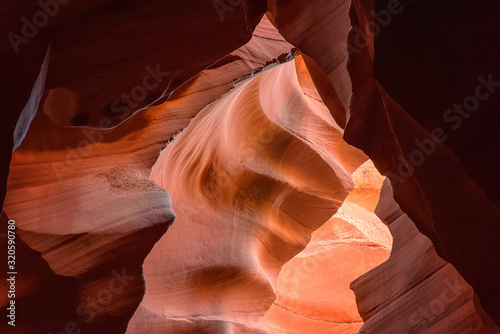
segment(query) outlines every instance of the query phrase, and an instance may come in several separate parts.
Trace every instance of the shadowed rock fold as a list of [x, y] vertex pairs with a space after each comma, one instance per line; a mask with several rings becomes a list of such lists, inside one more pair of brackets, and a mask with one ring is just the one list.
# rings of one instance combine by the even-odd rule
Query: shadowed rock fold
[[[210, 0], [160, 1], [156, 0], [34, 1], [28, 3], [11, 0], [2, 3], [0, 56], [2, 73], [0, 129], [0, 198], [2, 202], [0, 241], [4, 246], [9, 219], [16, 221], [17, 323], [14, 329], [2, 320], [0, 332], [5, 333], [198, 333], [222, 334], [305, 333], [499, 333], [500, 317], [500, 191], [499, 125], [500, 93], [500, 6], [498, 1], [360, 0]], [[10, 300], [3, 292], [0, 305], [5, 308]], [[10, 288], [2, 275], [2, 292]]]

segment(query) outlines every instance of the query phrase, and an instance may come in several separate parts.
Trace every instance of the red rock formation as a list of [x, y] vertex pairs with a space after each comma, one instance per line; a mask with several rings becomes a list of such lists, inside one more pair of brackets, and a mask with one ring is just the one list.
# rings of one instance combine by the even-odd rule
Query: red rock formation
[[[164, 234], [174, 217], [170, 205], [170, 196], [146, 177], [166, 141], [189, 124], [190, 119], [201, 109], [233, 86], [232, 81], [262, 68], [265, 64], [291, 52], [292, 46], [283, 41], [279, 44], [256, 36], [248, 45], [236, 51], [229, 60], [204, 71], [173, 94], [170, 101], [127, 120], [116, 129], [106, 130], [72, 127], [62, 127], [51, 120], [42, 109], [38, 112], [22, 145], [14, 152], [9, 179], [9, 187], [4, 209], [16, 221], [19, 238], [28, 245], [18, 250], [20, 254], [31, 254], [18, 258], [19, 269], [32, 283], [25, 285], [31, 288], [18, 300], [19, 312], [33, 321], [24, 321], [21, 327], [28, 333], [43, 331], [63, 332], [66, 325], [95, 333], [124, 331], [131, 316], [143, 296], [142, 262], [154, 243]], [[40, 309], [37, 305], [52, 293], [56, 293], [54, 284], [63, 284], [60, 294], [68, 295], [68, 302], [55, 302], [53, 308]], [[29, 259], [34, 257], [44, 271], [43, 275], [28, 271]], [[126, 286], [116, 286], [114, 278], [125, 270], [125, 277], [133, 276], [133, 282], [125, 281]], [[274, 37], [269, 22], [263, 21], [257, 32]], [[108, 292], [114, 289], [121, 292], [108, 297]], [[45, 284], [47, 289], [46, 294], [38, 290]], [[47, 316], [49, 311], [57, 316]], [[1, 327], [7, 331], [11, 327]]]
[[359, 333], [499, 333], [500, 329], [495, 326], [476, 301], [474, 292], [452, 265], [441, 259], [436, 253], [430, 240], [419, 232], [411, 220], [400, 209], [394, 200], [390, 183], [386, 182], [383, 187], [380, 201], [375, 213], [388, 224], [394, 239], [391, 256], [386, 262], [355, 280], [351, 285], [357, 297], [358, 308], [365, 323]]
[[[324, 0], [190, 1], [173, 2], [100, 0], [89, 3], [50, 0], [28, 3], [9, 0], [2, 4], [0, 56], [3, 80], [0, 96], [4, 110], [0, 124], [0, 199], [4, 199], [10, 166], [5, 212], [18, 226], [19, 265], [26, 270], [19, 280], [19, 314], [31, 317], [18, 328], [21, 332], [57, 331], [123, 332], [135, 310], [128, 332], [227, 333], [291, 332], [320, 330], [330, 332], [355, 331], [361, 324], [346, 284], [381, 259], [387, 243], [361, 227], [376, 226], [376, 218], [365, 211], [373, 210], [379, 179], [366, 168], [357, 170], [367, 157], [341, 139], [361, 149], [392, 182], [395, 203], [387, 190], [376, 212], [389, 223], [396, 245], [388, 262], [353, 282], [365, 333], [424, 332], [497, 332], [500, 324], [499, 207], [500, 160], [497, 153], [500, 64], [498, 2], [489, 0], [476, 5], [469, 1], [357, 1]], [[292, 274], [311, 260], [331, 262], [318, 254], [336, 255], [361, 267], [345, 273], [321, 266], [321, 278], [292, 287]], [[331, 282], [343, 296], [323, 302], [317, 291]], [[265, 10], [282, 37], [264, 20], [245, 47]], [[145, 266], [146, 296], [138, 308], [144, 293], [141, 265], [156, 241]], [[360, 257], [348, 258], [342, 244], [347, 236], [356, 240], [345, 247]], [[292, 63], [278, 66], [296, 55], [296, 47], [304, 56]], [[364, 249], [357, 241], [377, 244], [377, 251]], [[179, 220], [164, 234], [174, 218], [168, 190]], [[161, 149], [183, 128], [182, 132], [156, 160]], [[135, 278], [124, 282], [121, 269]], [[339, 217], [345, 212], [355, 213], [357, 218]], [[53, 299], [53, 309], [39, 305]], [[342, 227], [350, 231], [347, 235], [336, 233]], [[0, 331], [12, 330], [1, 322]], [[8, 217], [2, 214], [3, 230]]]
[[[313, 232], [311, 240], [304, 250], [284, 265], [278, 279], [276, 290], [277, 298], [265, 316], [265, 321], [272, 333], [312, 333], [320, 331], [327, 333], [356, 333], [363, 324], [357, 309], [355, 297], [349, 286], [352, 280], [383, 262], [388, 258], [392, 244], [392, 239], [386, 226], [372, 212], [378, 199], [383, 180], [369, 160], [351, 174], [356, 186], [336, 214], [317, 230]], [[357, 205], [368, 207], [370, 212]], [[351, 200], [357, 201], [355, 205]]]
[[277, 298], [267, 313], [265, 319], [272, 333], [312, 333], [316, 332], [335, 333], [357, 333], [363, 323], [359, 315], [353, 292], [349, 288], [351, 281], [388, 259], [392, 242], [389, 231], [376, 216], [353, 203], [346, 201], [333, 217], [317, 230], [313, 232], [311, 240], [304, 250], [284, 265], [277, 282], [276, 292]]
[[[282, 265], [303, 249], [310, 239], [311, 232], [317, 229], [335, 213], [353, 186], [350, 174], [367, 158], [357, 150], [345, 144], [341, 139], [342, 133], [320, 100], [315, 99], [310, 87], [301, 88], [294, 63], [288, 63], [240, 83], [230, 92], [200, 112], [186, 129], [163, 151], [150, 176], [172, 195], [174, 209], [177, 215], [177, 221], [159, 242], [145, 261], [146, 295], [128, 328], [128, 332], [165, 332], [178, 333], [205, 332], [264, 333], [269, 331], [263, 322], [264, 314], [274, 301], [277, 277]], [[310, 82], [305, 77], [300, 82]], [[352, 298], [351, 309], [355, 306]]]
[[[161, 102], [161, 98], [208, 66], [244, 44], [250, 39], [253, 30], [266, 10], [264, 1], [243, 1], [225, 12], [222, 19], [210, 1], [187, 1], [166, 3], [159, 1], [128, 1], [101, 0], [90, 3], [80, 3], [73, 1], [45, 1], [19, 4], [16, 0], [7, 0], [2, 5], [2, 19], [0, 34], [7, 37], [0, 45], [3, 79], [6, 85], [2, 85], [0, 99], [6, 101], [5, 109], [10, 112], [2, 114], [2, 181], [1, 190], [3, 199], [14, 130], [20, 114], [30, 97], [36, 98], [36, 91], [32, 91], [48, 46], [51, 45], [49, 72], [46, 81], [47, 97], [44, 102], [44, 111], [57, 123], [63, 125], [89, 126], [107, 128], [124, 120], [145, 106]], [[38, 99], [30, 108], [30, 113], [34, 113], [38, 103]], [[122, 93], [129, 96], [122, 99]]]
[[[499, 8], [491, 2], [480, 8], [475, 7], [473, 16], [469, 12], [470, 6], [463, 1], [436, 5], [426, 1], [415, 4], [406, 4], [400, 14], [391, 13], [392, 23], [376, 37], [369, 31], [368, 22], [373, 22], [372, 13], [373, 5], [354, 1], [352, 13], [353, 28], [350, 32], [349, 42], [353, 48], [360, 34], [368, 36], [368, 48], [359, 48], [351, 53], [350, 73], [353, 84], [353, 97], [351, 103], [351, 116], [344, 135], [348, 142], [363, 149], [382, 173], [390, 178], [395, 189], [395, 199], [416, 225], [419, 230], [431, 239], [439, 255], [452, 264], [474, 289], [486, 311], [500, 324], [499, 268], [497, 255], [500, 251], [498, 240], [500, 215], [497, 198], [492, 188], [498, 183], [496, 177], [484, 179], [491, 169], [498, 170], [499, 162], [498, 155], [485, 154], [483, 144], [470, 141], [477, 134], [487, 142], [494, 143], [496, 132], [490, 127], [497, 121], [500, 96], [490, 91], [489, 98], [475, 107], [477, 111], [469, 123], [463, 120], [463, 125], [450, 124], [451, 110], [457, 106], [480, 100], [475, 96], [493, 88], [484, 81], [500, 76], [498, 62], [482, 58], [486, 47], [479, 41], [471, 42], [470, 38], [450, 38], [443, 42], [445, 36], [459, 36], [456, 31], [465, 32], [464, 21], [474, 27], [473, 32], [498, 33], [497, 20], [492, 20], [487, 12]], [[484, 16], [485, 24], [479, 23], [474, 15]], [[400, 79], [387, 83], [396, 71]], [[389, 53], [401, 57], [397, 63]], [[444, 84], [454, 77], [452, 87]], [[384, 6], [377, 2], [376, 13]], [[409, 40], [403, 44], [398, 44], [403, 37]], [[424, 42], [437, 47], [424, 47]], [[433, 68], [446, 68], [442, 73]], [[439, 87], [438, 91], [426, 87]], [[468, 48], [474, 44], [478, 48]], [[390, 66], [392, 70], [384, 72]]]
[[351, 93], [351, 84], [346, 65], [348, 53], [346, 43], [347, 33], [350, 27], [348, 14], [349, 2], [344, 0], [321, 0], [312, 2], [297, 0], [292, 1], [274, 0], [268, 0], [269, 16], [285, 39], [300, 49], [303, 54], [308, 68], [321, 96], [337, 123], [344, 129], [348, 112]]
[[[475, 6], [466, 1], [449, 1], [437, 4], [431, 1], [420, 1], [416, 3], [387, 1], [353, 2], [350, 12], [352, 28], [349, 33], [347, 49], [337, 36], [343, 36], [349, 24], [344, 20], [333, 17], [346, 18], [347, 9], [345, 1], [325, 1], [312, 4], [301, 1], [277, 1], [270, 1], [270, 9], [275, 22], [283, 36], [316, 62], [312, 72], [324, 71], [317, 84], [327, 87], [323, 90], [339, 96], [341, 91], [338, 85], [345, 77], [343, 61], [349, 56], [349, 73], [352, 83], [352, 93], [345, 136], [348, 142], [361, 149], [373, 160], [379, 171], [394, 182], [396, 200], [424, 234], [431, 239], [440, 255], [455, 266], [462, 276], [472, 285], [488, 313], [500, 324], [498, 285], [500, 273], [496, 254], [500, 251], [498, 242], [500, 214], [498, 207], [498, 186], [497, 173], [500, 161], [497, 154], [490, 154], [489, 150], [498, 140], [494, 125], [498, 119], [499, 95], [494, 94], [500, 72], [497, 60], [500, 48], [474, 36], [490, 36], [492, 40], [498, 40], [498, 21], [491, 15], [498, 12], [498, 3], [490, 1], [483, 6]], [[476, 110], [473, 119], [468, 111], [453, 111], [456, 105], [467, 104], [470, 111]], [[324, 74], [330, 75], [331, 88], [325, 83]], [[323, 37], [338, 34], [324, 43]], [[471, 142], [472, 138], [481, 138], [483, 142]], [[336, 106], [331, 112], [334, 117], [338, 114]], [[456, 203], [468, 203], [458, 207]]]
[[351, 175], [355, 184], [355, 187], [346, 200], [354, 203], [362, 207], [370, 212], [374, 212], [379, 200], [381, 188], [385, 178], [379, 174], [371, 160], [368, 160]]

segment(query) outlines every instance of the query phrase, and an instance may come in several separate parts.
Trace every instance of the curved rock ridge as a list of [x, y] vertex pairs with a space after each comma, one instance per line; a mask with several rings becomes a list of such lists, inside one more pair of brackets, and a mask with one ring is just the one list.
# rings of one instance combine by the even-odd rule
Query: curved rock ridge
[[[148, 105], [161, 103], [177, 87], [229, 53], [248, 42], [255, 27], [266, 10], [265, 1], [242, 0], [222, 13], [209, 1], [190, 0], [179, 2], [165, 2], [153, 0], [135, 1], [100, 0], [84, 3], [62, 0], [47, 0], [23, 3], [13, 0], [7, 0], [2, 3], [2, 13], [0, 33], [4, 37], [0, 43], [0, 57], [2, 65], [2, 82], [9, 83], [1, 86], [0, 97], [7, 112], [1, 115], [0, 132], [2, 147], [0, 165], [2, 176], [0, 187], [0, 199], [3, 203], [13, 142], [13, 135], [21, 112], [37, 94], [33, 89], [48, 47], [50, 46], [50, 62], [45, 87], [48, 91], [42, 103], [44, 110], [57, 124], [106, 128], [114, 126]], [[33, 114], [37, 109], [35, 104], [30, 110]]]
[[[453, 38], [449, 41], [457, 51], [451, 58], [448, 48], [441, 47], [445, 36], [456, 28], [463, 32], [464, 22], [473, 26], [475, 32], [490, 33], [490, 26], [495, 25], [497, 35], [498, 25], [489, 13], [498, 9], [498, 5], [491, 2], [475, 9], [475, 16], [464, 10], [472, 7], [464, 1], [448, 2], [448, 7], [425, 1], [417, 4], [406, 3], [397, 8], [398, 14], [391, 14], [392, 23], [377, 35], [373, 29], [374, 15], [388, 6], [379, 1], [369, 2], [354, 1], [351, 13], [353, 27], [349, 34], [350, 60], [349, 69], [353, 87], [349, 121], [345, 133], [346, 141], [362, 149], [374, 162], [380, 172], [392, 181], [395, 199], [421, 232], [431, 240], [439, 256], [453, 265], [464, 279], [473, 287], [485, 310], [500, 326], [500, 268], [498, 264], [500, 225], [500, 204], [492, 193], [492, 187], [498, 188], [497, 176], [485, 181], [483, 176], [491, 174], [491, 168], [499, 166], [498, 154], [485, 153], [485, 147], [490, 147], [498, 133], [493, 126], [498, 118], [496, 111], [500, 105], [500, 95], [496, 94], [488, 80], [500, 76], [499, 64], [488, 57], [484, 60], [490, 68], [486, 69], [478, 52], [486, 47], [477, 41], [477, 48], [468, 48], [467, 39]], [[410, 32], [404, 36], [419, 44], [422, 33], [430, 41], [439, 45], [430, 56], [427, 48], [413, 48], [408, 40], [400, 51], [401, 30]], [[474, 101], [475, 116], [466, 115], [460, 124], [450, 120], [454, 109]], [[451, 67], [456, 75], [452, 89], [448, 88], [449, 79], [443, 76], [449, 69], [442, 73], [434, 70], [441, 67]], [[404, 78], [404, 91], [387, 82], [387, 76], [393, 77], [395, 71]], [[402, 57], [400, 62], [394, 62], [392, 54], [411, 55], [409, 59]], [[481, 134], [485, 144], [472, 139]], [[428, 84], [435, 84], [438, 89], [428, 90]], [[392, 67], [389, 74], [379, 69]], [[466, 71], [458, 65], [467, 62]], [[477, 17], [484, 17], [484, 24], [477, 21]], [[487, 100], [483, 93], [489, 89], [489, 94]], [[488, 161], [479, 166], [478, 161]], [[414, 66], [420, 69], [417, 75]], [[496, 44], [491, 52], [499, 48]], [[376, 45], [383, 45], [382, 50]]]
[[352, 282], [351, 287], [355, 293], [359, 311], [365, 323], [358, 333], [409, 333], [413, 334], [422, 333], [500, 333], [500, 330], [486, 314], [479, 304], [472, 288], [460, 275], [453, 266], [439, 257], [429, 239], [419, 232], [412, 221], [401, 210], [394, 200], [391, 185], [387, 179], [382, 188], [380, 201], [375, 213], [388, 224], [394, 239], [391, 255], [388, 260]]
[[[500, 324], [500, 242], [500, 156], [497, 152], [500, 100], [500, 1], [489, 0], [476, 4], [467, 0], [352, 0], [200, 0], [172, 1], [142, 0], [77, 2], [65, 0], [3, 1], [0, 22], [0, 65], [2, 70], [0, 138], [0, 199], [5, 210], [0, 218], [1, 231], [7, 231], [8, 219], [16, 220], [18, 281], [16, 333], [157, 333], [375, 333], [498, 333]], [[388, 261], [390, 237], [372, 212], [377, 204], [382, 177], [376, 171], [387, 177], [376, 212], [392, 232], [395, 243]], [[348, 283], [377, 264], [381, 264], [352, 282], [359, 314]], [[13, 331], [1, 321], [0, 333]], [[3, 295], [0, 299], [2, 308], [10, 301]], [[9, 286], [1, 279], [2, 291]]]
[[349, 16], [349, 1], [343, 0], [320, 0], [313, 3], [299, 0], [268, 0], [268, 16], [278, 29], [285, 39], [298, 48], [304, 56], [305, 61], [320, 95], [329, 109], [331, 114], [339, 125], [344, 129], [347, 119], [351, 94], [351, 79], [347, 70], [348, 55], [346, 37], [350, 27]]
[[[204, 71], [178, 89], [168, 102], [139, 113], [115, 128], [109, 130], [74, 127], [63, 127], [55, 123], [42, 112], [37, 113], [23, 142], [13, 155], [4, 210], [17, 224], [19, 239], [26, 243], [27, 253], [33, 255], [44, 269], [44, 275], [33, 274], [27, 286], [39, 287], [53, 276], [55, 282], [47, 285], [47, 290], [55, 293], [54, 284], [63, 281], [65, 295], [72, 296], [67, 303], [55, 302], [51, 307], [30, 309], [40, 297], [34, 289], [18, 302], [25, 315], [34, 322], [24, 322], [23, 330], [27, 333], [52, 332], [64, 331], [65, 326], [95, 333], [124, 332], [130, 318], [144, 294], [142, 263], [153, 245], [166, 231], [174, 219], [169, 194], [148, 178], [151, 167], [169, 139], [189, 124], [191, 118], [203, 108], [234, 86], [232, 82], [274, 62], [274, 66], [294, 48], [285, 42], [276, 43], [280, 36], [267, 20], [263, 20], [256, 32], [271, 36], [274, 42], [262, 37], [254, 37], [246, 47], [236, 51], [238, 56]], [[21, 269], [29, 265], [27, 261], [17, 262]], [[116, 281], [120, 279], [125, 280], [121, 287]], [[120, 289], [120, 294], [107, 294]], [[40, 321], [43, 314], [48, 321]], [[133, 275], [133, 281], [127, 281]]]
[[[16, 319], [14, 328], [4, 320], [0, 324], [1, 333], [53, 333], [68, 332], [117, 333], [124, 332], [128, 322], [143, 297], [144, 287], [142, 264], [154, 243], [165, 233], [173, 218], [173, 214], [169, 217], [161, 217], [162, 221], [155, 222], [134, 230], [114, 231], [110, 230], [105, 233], [69, 233], [62, 235], [47, 234], [16, 229], [16, 288], [15, 299]], [[6, 293], [0, 302], [5, 309], [10, 301]], [[9, 291], [6, 281], [2, 279], [2, 291]], [[7, 220], [2, 216], [2, 226], [7, 231]], [[21, 220], [15, 220], [17, 225]]]
[[276, 281], [281, 266], [302, 250], [310, 240], [311, 233], [325, 223], [338, 209], [353, 186], [350, 174], [367, 159], [363, 154], [342, 141], [342, 132], [321, 102], [306, 95], [300, 85], [294, 60], [241, 82], [234, 89], [199, 113], [190, 124], [161, 154], [151, 173], [151, 178], [172, 195], [174, 209], [177, 215], [176, 222], [165, 236], [159, 241], [145, 261], [146, 296], [129, 325], [127, 333], [150, 332], [188, 333], [192, 332], [217, 333], [265, 333], [269, 330], [263, 321], [263, 316], [274, 301]]
[[313, 233], [311, 240], [305, 249], [284, 265], [278, 278], [276, 292], [277, 298], [266, 314], [265, 321], [273, 333], [357, 333], [363, 322], [358, 313], [355, 297], [349, 286], [352, 281], [389, 258], [392, 239], [388, 229], [374, 214], [347, 200], [333, 217]]
[[[37, 114], [26, 139], [18, 150], [14, 154], [9, 181], [9, 195], [6, 201], [6, 212], [22, 221], [21, 229], [34, 230], [40, 226], [42, 219], [45, 232], [63, 233], [68, 230], [79, 232], [94, 223], [92, 219], [86, 220], [84, 224], [68, 219], [79, 215], [78, 208], [55, 208], [47, 204], [63, 196], [70, 201], [68, 193], [75, 192], [74, 196], [92, 196], [91, 191], [100, 186], [112, 194], [119, 194], [120, 187], [123, 193], [130, 193], [133, 188], [119, 183], [137, 183], [140, 191], [162, 191], [155, 186], [141, 185], [143, 176], [149, 174], [149, 170], [168, 139], [186, 127], [199, 110], [233, 87], [233, 81], [262, 69], [268, 63], [291, 51], [293, 47], [284, 41], [278, 46], [261, 37], [255, 37], [247, 46], [234, 52], [239, 56], [230, 62], [204, 71], [181, 88], [172, 96], [172, 100], [137, 115], [133, 121], [126, 122], [114, 129], [102, 130], [73, 127], [61, 127], [53, 123], [42, 113]], [[279, 35], [272, 27], [268, 20], [264, 19], [255, 33], [265, 33], [277, 40]], [[108, 223], [101, 223], [100, 229], [113, 227]], [[113, 159], [110, 161], [109, 152], [113, 152]], [[89, 212], [85, 208], [81, 207], [82, 212]]]
[[[499, 41], [499, 26], [494, 14], [499, 12], [499, 4], [491, 0], [478, 7], [465, 0], [436, 3], [432, 1], [353, 1], [349, 10], [347, 1], [328, 1], [314, 2], [274, 0], [267, 2], [272, 18], [282, 35], [312, 60], [311, 73], [319, 73], [314, 82], [328, 95], [338, 97], [345, 87], [348, 106], [344, 108], [347, 124], [345, 132], [346, 141], [363, 150], [382, 174], [390, 178], [395, 188], [395, 199], [416, 225], [433, 243], [438, 254], [453, 265], [474, 288], [485, 310], [500, 324], [500, 301], [498, 284], [500, 276], [497, 255], [500, 251], [498, 242], [500, 214], [498, 196], [499, 155], [489, 152], [498, 142], [497, 122], [500, 97], [498, 93], [499, 63], [495, 60], [500, 53], [499, 43], [492, 45], [488, 41]], [[340, 119], [337, 107], [328, 105], [335, 118]], [[351, 90], [343, 79], [350, 76]], [[325, 78], [325, 74], [329, 76], [330, 88]], [[346, 46], [343, 39], [348, 30]], [[330, 36], [326, 44], [323, 36]], [[346, 12], [352, 21], [347, 21]]]
[[[363, 323], [356, 306], [356, 298], [349, 286], [353, 280], [386, 260], [389, 256], [392, 245], [392, 236], [382, 221], [372, 212], [379, 197], [384, 178], [377, 172], [369, 159], [352, 174], [355, 187], [341, 207], [325, 224], [312, 233], [312, 238], [306, 248], [283, 266], [278, 278], [276, 290], [277, 298], [265, 316], [265, 323], [269, 326], [271, 333], [357, 333]], [[358, 201], [354, 204], [351, 200]]]

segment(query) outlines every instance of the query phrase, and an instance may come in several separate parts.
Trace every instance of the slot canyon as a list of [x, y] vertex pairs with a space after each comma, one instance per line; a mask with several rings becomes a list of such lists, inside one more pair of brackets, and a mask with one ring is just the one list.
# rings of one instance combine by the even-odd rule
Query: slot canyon
[[42, 334], [309, 334], [424, 334], [500, 333], [500, 99], [500, 3], [496, 1], [444, 0], [195, 0], [173, 1], [147, 0], [54, 0], [26, 1], [4, 0], [0, 18], [1, 96], [1, 218], [0, 243], [2, 263], [0, 333]]

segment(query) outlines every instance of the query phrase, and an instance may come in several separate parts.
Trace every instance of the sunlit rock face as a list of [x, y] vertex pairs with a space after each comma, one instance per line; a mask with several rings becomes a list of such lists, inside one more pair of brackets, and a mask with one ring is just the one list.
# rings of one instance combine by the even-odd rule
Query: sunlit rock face
[[[16, 220], [18, 280], [16, 329], [1, 321], [1, 333], [326, 333], [499, 333], [500, 316], [499, 270], [500, 236], [498, 131], [500, 34], [498, 2], [436, 1], [281, 0], [255, 1], [102, 1], [58, 3], [55, 16], [21, 43], [12, 42], [12, 33], [22, 34], [23, 24], [41, 10], [40, 2], [25, 3], [9, 0], [2, 4], [0, 56], [2, 69], [0, 140], [0, 197], [3, 202], [1, 239], [10, 219]], [[3, 293], [0, 303], [4, 308], [9, 301]], [[2, 275], [2, 291], [8, 288]]]
[[[360, 151], [342, 142], [342, 132], [321, 101], [304, 93], [298, 77], [295, 63], [291, 62], [269, 70], [239, 84], [227, 94], [200, 112], [191, 123], [161, 154], [151, 173], [151, 178], [171, 194], [177, 218], [169, 232], [158, 242], [145, 262], [146, 296], [128, 327], [128, 333], [169, 331], [173, 333], [195, 332], [201, 330], [211, 333], [227, 332], [236, 333], [244, 332], [267, 333], [269, 330], [262, 318], [275, 299], [276, 281], [281, 267], [303, 249], [311, 239], [311, 233], [322, 225], [337, 211], [353, 186], [351, 175], [366, 158]], [[355, 312], [354, 298], [352, 298], [351, 311]], [[304, 78], [305, 90], [311, 89]], [[338, 308], [343, 309], [342, 302], [338, 300]]]
[[[431, 240], [438, 254], [453, 265], [464, 279], [473, 287], [482, 305], [495, 321], [500, 324], [500, 301], [498, 256], [500, 248], [497, 238], [500, 232], [500, 213], [498, 197], [498, 170], [500, 166], [499, 155], [488, 152], [500, 142], [496, 125], [499, 119], [500, 95], [496, 91], [500, 84], [491, 82], [500, 79], [500, 64], [493, 58], [500, 53], [498, 42], [492, 47], [476, 36], [490, 36], [497, 41], [500, 33], [498, 20], [494, 19], [491, 13], [500, 11], [497, 2], [489, 2], [477, 7], [466, 1], [422, 2], [404, 2], [392, 9], [383, 1], [368, 2], [354, 1], [351, 12], [352, 24], [348, 39], [350, 54], [349, 71], [353, 87], [349, 121], [344, 135], [348, 142], [362, 149], [373, 160], [379, 171], [392, 181], [395, 199], [419, 230]], [[391, 18], [391, 23], [377, 30], [372, 30], [374, 13], [379, 16], [383, 9]]]
[[[264, 37], [256, 37], [243, 47], [235, 51], [176, 90], [168, 102], [138, 114], [118, 127], [108, 130], [77, 127], [64, 127], [54, 122], [41, 106], [23, 143], [13, 154], [4, 209], [11, 219], [16, 219], [18, 236], [23, 242], [18, 251], [18, 265], [26, 270], [18, 285], [25, 291], [18, 296], [18, 312], [31, 320], [19, 325], [25, 333], [60, 332], [67, 328], [97, 333], [124, 332], [131, 317], [144, 295], [144, 287], [142, 263], [151, 248], [167, 230], [175, 217], [171, 207], [170, 195], [149, 178], [150, 169], [167, 141], [189, 124], [191, 118], [205, 106], [229, 91], [236, 79], [251, 75], [271, 63], [277, 64], [293, 54], [291, 45], [282, 40], [276, 43], [280, 37], [265, 19], [254, 33], [275, 38], [272, 42]], [[54, 301], [50, 307], [42, 307], [45, 299]], [[2, 332], [12, 329], [2, 321]], [[1, 220], [7, 230], [7, 217]], [[30, 263], [36, 263], [35, 271]]]
[[313, 333], [318, 332], [333, 333], [357, 333], [363, 323], [358, 311], [354, 294], [350, 287], [351, 281], [385, 261], [389, 256], [392, 245], [392, 238], [388, 229], [373, 212], [378, 201], [383, 179], [373, 166], [372, 161], [367, 161], [356, 170], [351, 176], [355, 184], [354, 189], [340, 208], [325, 224], [312, 233], [311, 240], [305, 249], [284, 265], [278, 277], [275, 290], [276, 300], [267, 312], [264, 319], [271, 333]]
[[[498, 42], [493, 45], [476, 36], [489, 36], [488, 40], [498, 40], [500, 30], [494, 14], [500, 11], [498, 3], [491, 1], [477, 7], [467, 1], [448, 1], [437, 4], [432, 1], [353, 1], [349, 10], [344, 1], [328, 1], [309, 3], [302, 1], [275, 1], [269, 8], [281, 33], [304, 53], [315, 61], [311, 72], [327, 74], [334, 90], [340, 96], [337, 84], [343, 76], [346, 62], [352, 87], [345, 134], [347, 142], [363, 150], [373, 161], [380, 172], [390, 178], [395, 189], [395, 199], [416, 225], [418, 229], [431, 239], [439, 255], [454, 265], [467, 282], [472, 285], [486, 311], [500, 324], [498, 281], [500, 276], [497, 255], [500, 251], [498, 242], [500, 214], [498, 207], [498, 171], [500, 163], [499, 155], [488, 152], [499, 143], [496, 128], [500, 98], [498, 92], [500, 73], [499, 63], [495, 60], [500, 53]], [[323, 37], [335, 33], [344, 36], [348, 30], [347, 47], [332, 36], [323, 44]], [[351, 22], [343, 20], [347, 12]], [[321, 86], [326, 88], [325, 80], [320, 80]]]
[[392, 242], [388, 228], [374, 214], [347, 200], [333, 217], [317, 230], [313, 232], [311, 240], [304, 250], [284, 265], [279, 275], [276, 290], [277, 298], [266, 314], [265, 319], [271, 333], [312, 333], [316, 332], [335, 333], [357, 333], [363, 323], [358, 311], [354, 294], [350, 288], [351, 281], [388, 259]]
[[[86, 3], [74, 1], [49, 1], [20, 3], [14, 0], [7, 0], [2, 3], [2, 14], [0, 32], [5, 37], [0, 44], [3, 78], [0, 98], [5, 101], [5, 110], [9, 111], [2, 114], [1, 130], [2, 154], [1, 162], [2, 174], [1, 195], [3, 199], [14, 130], [20, 114], [31, 96], [35, 100], [28, 107], [30, 113], [35, 114], [39, 101], [52, 121], [60, 125], [86, 126], [108, 128], [120, 123], [145, 107], [163, 102], [174, 89], [212, 64], [248, 42], [255, 27], [266, 10], [265, 1], [243, 0], [220, 13], [210, 1], [193, 0], [176, 2], [165, 2], [153, 0], [137, 1], [100, 0]], [[42, 101], [34, 89], [49, 44], [51, 49], [49, 72], [41, 86], [45, 88], [46, 96]]]
[[365, 322], [359, 332], [366, 333], [499, 333], [498, 329], [477, 303], [477, 299], [471, 286], [462, 278], [454, 267], [440, 258], [435, 251], [431, 241], [419, 232], [412, 221], [401, 210], [394, 200], [390, 184], [387, 180], [383, 186], [379, 203], [375, 213], [388, 224], [393, 237], [392, 251], [388, 260], [376, 268], [353, 281], [351, 287], [355, 293], [360, 314]]

